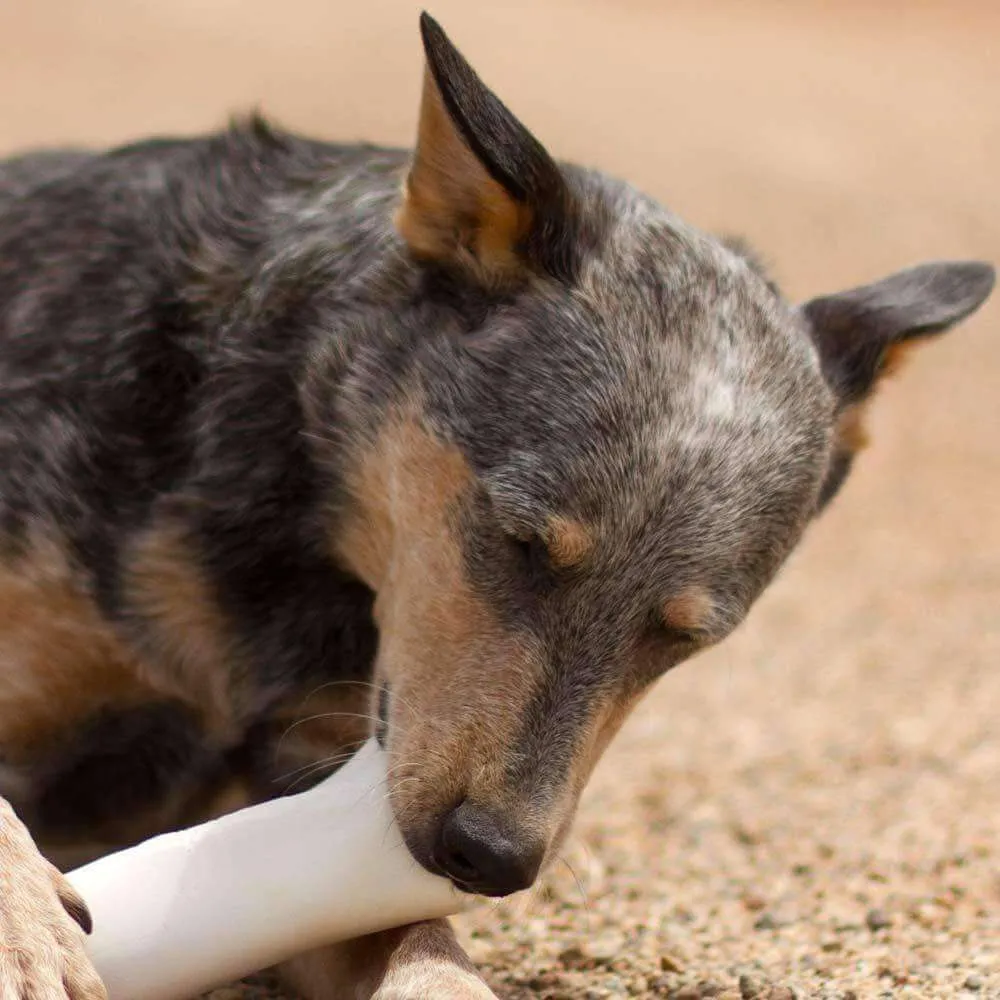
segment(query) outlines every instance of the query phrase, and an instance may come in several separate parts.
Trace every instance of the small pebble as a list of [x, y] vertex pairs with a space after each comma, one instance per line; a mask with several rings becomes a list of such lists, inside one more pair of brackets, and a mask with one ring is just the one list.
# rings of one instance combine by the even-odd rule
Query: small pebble
[[963, 985], [965, 989], [972, 991], [978, 991], [982, 989], [984, 984], [984, 981], [982, 977], [976, 974], [970, 974], [966, 979]]
[[757, 1000], [763, 995], [766, 988], [766, 981], [746, 974], [740, 976], [739, 981], [739, 987], [742, 1000]]
[[669, 994], [669, 1000], [701, 1000], [701, 994], [700, 989], [696, 986], [689, 985], [678, 988]]
[[613, 962], [622, 952], [625, 943], [624, 936], [618, 933], [610, 932], [584, 944], [582, 948], [584, 953], [596, 962], [606, 964]]
[[767, 1000], [799, 1000], [798, 992], [792, 987], [788, 986], [777, 986], [772, 989], [770, 994]]
[[891, 926], [892, 920], [883, 909], [875, 908], [868, 911], [866, 918], [866, 923], [869, 929], [874, 932]]
[[685, 970], [682, 964], [675, 956], [665, 954], [660, 956], [660, 968], [662, 972], [681, 973]]
[[648, 981], [648, 989], [653, 996], [660, 997], [672, 996], [674, 991], [675, 981], [671, 976], [659, 976]]
[[579, 946], [574, 945], [565, 949], [559, 953], [558, 958], [563, 967], [569, 969], [579, 969], [586, 968], [589, 964], [589, 960]]
[[779, 927], [779, 922], [770, 912], [765, 912], [754, 922], [754, 929], [759, 930], [773, 930]]

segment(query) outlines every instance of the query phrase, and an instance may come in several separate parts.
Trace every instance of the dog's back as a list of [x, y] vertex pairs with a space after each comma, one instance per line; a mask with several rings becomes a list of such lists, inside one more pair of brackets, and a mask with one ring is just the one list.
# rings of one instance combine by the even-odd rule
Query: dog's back
[[0, 204], [5, 208], [14, 203], [33, 194], [36, 190], [71, 174], [76, 168], [81, 167], [93, 158], [95, 154], [77, 149], [45, 150], [14, 156], [0, 162]]
[[[75, 151], [31, 154], [0, 164], [0, 663], [0, 790], [64, 860], [76, 861], [216, 808], [215, 796], [257, 752], [247, 745], [246, 727], [266, 708], [280, 721], [281, 696], [336, 678], [360, 678], [372, 651], [367, 592], [305, 552], [303, 512], [312, 502], [293, 381], [306, 340], [285, 315], [283, 330], [269, 331], [261, 314], [312, 293], [309, 270], [318, 246], [308, 246], [310, 200], [317, 191], [364, 189], [371, 213], [397, 186], [402, 154], [325, 146], [283, 135], [254, 120], [205, 139], [150, 142], [101, 155]], [[262, 562], [260, 603], [292, 589], [290, 618], [307, 602], [326, 602], [328, 628], [284, 644], [270, 665], [272, 677], [247, 677], [243, 694], [231, 691], [224, 664], [208, 662], [212, 614], [239, 621], [246, 608], [219, 610], [195, 578], [209, 574], [206, 551], [178, 557], [182, 542], [161, 530], [163, 498], [186, 492], [208, 507], [214, 502], [234, 513], [227, 540], [236, 562]], [[357, 634], [338, 670], [315, 676], [282, 675], [282, 657], [304, 641], [335, 650], [344, 629]], [[373, 265], [379, 239], [364, 247], [363, 205], [343, 220], [346, 269], [353, 249]], [[227, 798], [228, 805], [282, 791], [288, 782]], [[313, 223], [329, 246], [334, 211]], [[361, 709], [368, 695], [361, 689], [338, 700]], [[258, 726], [251, 742], [270, 743]], [[149, 618], [165, 618], [170, 624], [149, 628]], [[280, 548], [282, 566], [266, 556]]]
[[[123, 532], [146, 519], [155, 494], [175, 481], [190, 454], [184, 424], [194, 389], [204, 374], [204, 353], [157, 245], [156, 223], [166, 186], [143, 182], [141, 176], [165, 178], [165, 150], [157, 148], [113, 158], [81, 152], [29, 154], [0, 165], [0, 617], [0, 651], [5, 681], [0, 691], [1, 794], [10, 799], [43, 843], [51, 839], [57, 855], [72, 863], [155, 829], [170, 818], [156, 806], [156, 822], [134, 816], [150, 806], [139, 786], [162, 793], [179, 776], [165, 773], [164, 757], [187, 765], [192, 757], [190, 724], [145, 681], [138, 659], [123, 640], [116, 625], [119, 551]], [[95, 782], [115, 785], [113, 806], [94, 806]], [[94, 761], [114, 761], [98, 777]]]

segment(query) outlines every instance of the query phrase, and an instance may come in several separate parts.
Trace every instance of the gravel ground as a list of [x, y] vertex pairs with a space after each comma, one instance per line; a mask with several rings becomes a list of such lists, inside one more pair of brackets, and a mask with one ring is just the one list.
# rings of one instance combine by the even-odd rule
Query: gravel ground
[[[594, 777], [562, 864], [530, 898], [475, 912], [460, 921], [465, 942], [501, 997], [588, 1000], [607, 997], [841, 998], [1000, 998], [1000, 449], [1000, 308], [995, 302], [961, 332], [924, 351], [880, 397], [872, 424], [873, 445], [846, 489], [746, 625], [728, 644], [664, 678], [625, 729]], [[431, 7], [501, 92], [556, 151], [630, 177], [706, 227], [746, 231], [777, 264], [778, 276], [795, 296], [857, 282], [928, 256], [1000, 256], [1000, 9], [988, 0], [864, 3], [606, 0], [521, 0], [489, 7], [442, 0]], [[329, 0], [294, 0], [277, 20], [269, 0], [106, 1], [98, 7], [39, 1], [0, 6], [0, 140], [8, 149], [34, 141], [109, 141], [151, 131], [198, 128], [256, 100], [293, 125], [329, 135], [410, 141], [419, 73], [413, 8], [403, 0], [376, 0], [347, 10]], [[215, 1000], [266, 996], [266, 986], [214, 993]]]

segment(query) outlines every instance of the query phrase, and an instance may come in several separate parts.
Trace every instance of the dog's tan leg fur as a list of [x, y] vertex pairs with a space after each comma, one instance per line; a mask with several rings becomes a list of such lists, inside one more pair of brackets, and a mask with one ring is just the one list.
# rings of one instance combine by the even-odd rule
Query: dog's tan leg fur
[[449, 923], [444, 919], [416, 924], [310, 952], [286, 963], [280, 970], [284, 980], [306, 1000], [496, 1000], [495, 995], [480, 978], [459, 944]]
[[42, 857], [28, 831], [5, 800], [0, 799], [0, 999], [14, 1000], [106, 1000], [106, 992], [83, 949], [84, 936], [81, 927], [89, 925], [90, 918], [83, 901], [59, 871]]

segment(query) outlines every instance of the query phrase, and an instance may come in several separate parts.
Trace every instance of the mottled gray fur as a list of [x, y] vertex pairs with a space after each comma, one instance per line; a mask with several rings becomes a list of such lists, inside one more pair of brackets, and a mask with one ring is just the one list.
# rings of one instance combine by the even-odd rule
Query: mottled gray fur
[[[485, 88], [443, 36], [425, 20], [425, 42], [438, 97], [484, 191], [525, 228], [494, 275], [477, 255], [478, 223], [457, 210], [456, 254], [435, 259], [407, 244], [394, 223], [412, 158], [405, 151], [316, 143], [250, 121], [208, 138], [154, 141], [106, 153], [37, 153], [0, 164], [0, 555], [15, 562], [40, 534], [59, 540], [81, 589], [154, 678], [179, 674], [161, 624], [133, 599], [127, 570], [134, 539], [167, 528], [184, 539], [229, 631], [236, 660], [212, 666], [227, 675], [237, 731], [230, 744], [197, 749], [191, 718], [157, 710], [174, 727], [169, 754], [147, 759], [122, 781], [140, 803], [162, 792], [193, 759], [213, 772], [238, 765], [259, 781], [271, 714], [317, 684], [371, 680], [378, 655], [370, 586], [332, 556], [330, 540], [360, 504], [347, 474], [375, 447], [391, 412], [416, 400], [423, 426], [466, 461], [474, 482], [447, 512], [450, 535], [462, 551], [464, 584], [534, 656], [530, 698], [503, 744], [504, 790], [543, 813], [568, 796], [586, 732], [608, 703], [626, 704], [661, 672], [734, 629], [847, 473], [857, 444], [844, 431], [895, 346], [946, 328], [976, 309], [992, 288], [992, 269], [982, 264], [932, 264], [800, 308], [785, 301], [748, 252], [695, 230], [634, 188], [599, 173], [555, 162]], [[0, 745], [0, 790], [44, 827], [45, 782], [71, 800], [58, 812], [71, 826], [106, 789], [55, 746], [29, 767], [8, 765]], [[533, 830], [530, 863], [494, 882], [456, 876], [432, 839], [463, 802], [448, 798], [411, 823], [417, 860], [468, 887], [499, 894], [531, 881], [564, 832], [572, 810]], [[555, 567], [543, 541], [554, 517], [584, 527], [591, 545], [578, 567]], [[704, 602], [695, 624], [665, 620], [665, 607], [696, 592]], [[117, 737], [147, 752], [140, 734], [115, 719]], [[380, 737], [394, 746], [385, 686]], [[99, 757], [103, 720], [90, 743], [73, 753]], [[515, 853], [520, 830], [503, 827], [504, 849]], [[471, 775], [484, 762], [457, 761]]]

